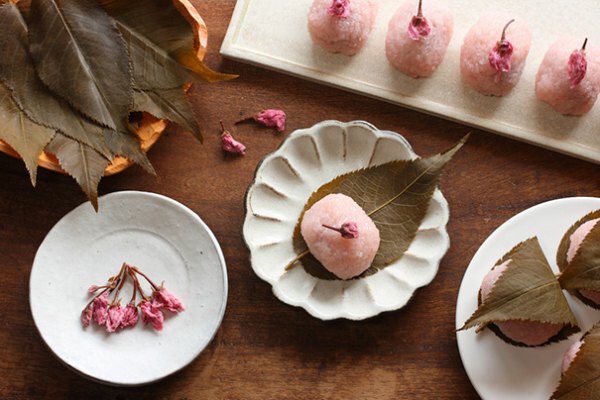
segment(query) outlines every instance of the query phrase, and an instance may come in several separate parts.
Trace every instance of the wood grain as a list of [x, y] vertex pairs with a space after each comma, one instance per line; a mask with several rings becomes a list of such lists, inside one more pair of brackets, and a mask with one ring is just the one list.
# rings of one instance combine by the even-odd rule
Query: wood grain
[[450, 165], [441, 182], [451, 208], [452, 217], [449, 226], [452, 245], [433, 284], [421, 290], [405, 309], [358, 323], [345, 321], [323, 322], [310, 317], [306, 312], [283, 304], [272, 295], [270, 286], [253, 275], [240, 234], [243, 217], [243, 197], [259, 160], [277, 147], [284, 137], [250, 125], [240, 125], [233, 131], [249, 146], [246, 158], [224, 159], [219, 147], [219, 119], [229, 122], [266, 107], [281, 107], [289, 113], [288, 131], [309, 126], [324, 119], [367, 120], [379, 127], [404, 134], [419, 154], [428, 155], [447, 148], [473, 129], [383, 103], [223, 59], [217, 53], [235, 3], [231, 0], [195, 1], [210, 30], [209, 49], [206, 60], [211, 67], [242, 75], [238, 80], [217, 84], [198, 84], [192, 88], [192, 101], [206, 138], [202, 146], [190, 136], [171, 129], [149, 153], [160, 177], [154, 178], [135, 167], [101, 182], [101, 194], [128, 189], [158, 192], [182, 202], [198, 213], [214, 231], [223, 248], [228, 265], [230, 290], [229, 302], [222, 328], [209, 348], [185, 370], [155, 385], [130, 389], [106, 387], [81, 378], [59, 362], [43, 344], [33, 324], [28, 304], [28, 279], [35, 252], [47, 232], [65, 214], [85, 199], [71, 178], [41, 170], [36, 190], [31, 187], [22, 162], [0, 154], [0, 381], [1, 400], [50, 399], [170, 399], [263, 399], [477, 399], [459, 358], [454, 331], [454, 309], [460, 281], [468, 263], [484, 239], [504, 221], [524, 209], [547, 200], [571, 196], [600, 196], [600, 166], [478, 131]]

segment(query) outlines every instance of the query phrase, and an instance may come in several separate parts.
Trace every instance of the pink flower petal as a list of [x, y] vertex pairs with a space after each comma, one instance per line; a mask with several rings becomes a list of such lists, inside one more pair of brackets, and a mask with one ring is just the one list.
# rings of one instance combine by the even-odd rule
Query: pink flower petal
[[161, 288], [160, 290], [154, 293], [154, 298], [158, 303], [163, 304], [161, 308], [165, 308], [170, 311], [176, 313], [183, 312], [185, 308], [179, 299], [164, 288]]
[[570, 55], [568, 63], [569, 78], [571, 83], [571, 87], [573, 88], [579, 84], [586, 76], [588, 63], [587, 64], [586, 54], [584, 50], [576, 50]]
[[105, 327], [107, 332], [112, 333], [116, 332], [119, 329], [123, 319], [124, 310], [119, 303], [117, 306], [112, 306], [108, 309], [106, 322]]
[[259, 123], [264, 125], [264, 126], [276, 128], [277, 132], [282, 132], [285, 130], [286, 122], [286, 114], [283, 110], [273, 109], [268, 109], [258, 113], [255, 117], [255, 120]]
[[101, 294], [94, 299], [92, 303], [93, 311], [92, 318], [94, 322], [101, 326], [105, 324], [107, 319], [108, 307], [108, 296], [110, 292], [106, 291]]
[[142, 320], [144, 324], [151, 323], [154, 329], [160, 332], [163, 328], [164, 316], [160, 308], [161, 304], [158, 304], [154, 301], [150, 302], [145, 300], [140, 304], [140, 308], [142, 315]]
[[350, 13], [350, 0], [333, 0], [332, 4], [327, 10], [329, 15], [340, 18], [341, 19], [345, 19], [349, 17]]
[[240, 142], [234, 139], [232, 135], [226, 131], [221, 135], [221, 146], [224, 152], [232, 154], [245, 155], [246, 150], [246, 146]]
[[132, 327], [136, 325], [138, 321], [138, 310], [134, 303], [129, 303], [125, 308], [123, 312], [122, 322], [121, 323], [120, 328], [123, 329], [128, 327]]
[[408, 34], [411, 39], [417, 41], [422, 37], [428, 36], [431, 32], [431, 28], [426, 18], [421, 16], [414, 16], [409, 24], [407, 31]]

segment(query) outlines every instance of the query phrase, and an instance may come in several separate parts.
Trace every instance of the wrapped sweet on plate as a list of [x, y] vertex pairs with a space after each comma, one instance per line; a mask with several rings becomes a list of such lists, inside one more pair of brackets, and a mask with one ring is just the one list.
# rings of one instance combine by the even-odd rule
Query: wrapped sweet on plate
[[589, 306], [600, 309], [600, 210], [596, 210], [583, 217], [567, 230], [561, 241], [557, 254], [557, 263], [561, 271], [561, 275], [559, 279], [561, 286]]
[[585, 334], [581, 340], [573, 344], [567, 351], [564, 356], [562, 367], [562, 375], [560, 383], [551, 398], [555, 400], [600, 400], [600, 325], [597, 325]]
[[443, 60], [453, 33], [453, 16], [451, 10], [446, 5], [435, 0], [426, 0], [425, 4], [420, 0], [417, 9], [415, 0], [406, 0], [398, 9], [390, 21], [386, 41], [386, 53], [389, 63], [403, 73], [414, 78], [431, 76]]
[[340, 53], [350, 56], [354, 55], [364, 46], [373, 27], [377, 13], [377, 5], [371, 0], [314, 0], [308, 15], [308, 29], [313, 41], [331, 53]]
[[513, 20], [509, 15], [488, 14], [481, 17], [479, 21], [469, 30], [462, 45], [460, 58], [461, 72], [464, 81], [482, 94], [496, 96], [503, 96], [508, 94], [517, 84], [522, 74], [531, 44], [531, 34], [527, 25], [520, 20]]
[[478, 331], [488, 328], [507, 343], [517, 346], [528, 347], [535, 347], [566, 339], [569, 335], [578, 331], [577, 323], [558, 282], [540, 246], [538, 239], [534, 237], [519, 244], [498, 261], [496, 265], [484, 278], [479, 294], [479, 307], [460, 330], [478, 327]]
[[560, 38], [548, 50], [537, 73], [536, 84], [536, 94], [539, 99], [548, 103], [560, 114], [581, 116], [591, 110], [600, 92], [600, 51], [594, 46], [589, 46], [586, 39], [581, 46], [581, 39], [567, 38]]

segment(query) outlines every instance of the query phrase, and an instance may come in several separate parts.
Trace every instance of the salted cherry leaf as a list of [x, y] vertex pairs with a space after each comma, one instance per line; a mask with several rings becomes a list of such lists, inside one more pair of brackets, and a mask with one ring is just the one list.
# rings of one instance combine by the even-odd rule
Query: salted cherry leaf
[[103, 128], [89, 121], [69, 106], [67, 102], [50, 91], [37, 76], [32, 59], [29, 53], [29, 46], [27, 26], [16, 5], [11, 2], [0, 6], [0, 24], [3, 28], [3, 33], [0, 37], [0, 80], [11, 90], [13, 98], [23, 112], [34, 122], [59, 131], [65, 135], [88, 145], [108, 157], [112, 155], [104, 141]]
[[48, 142], [51, 141], [55, 134], [55, 130], [46, 127], [35, 123], [28, 118], [19, 108], [11, 96], [10, 90], [2, 84], [0, 84], [0, 139], [4, 141], [12, 147], [19, 155], [23, 160], [29, 173], [32, 184], [35, 186], [37, 174], [38, 159]]
[[466, 135], [459, 143], [446, 152], [427, 158], [396, 161], [351, 172], [340, 176], [322, 186], [313, 193], [305, 205], [296, 225], [293, 236], [294, 249], [299, 256], [304, 255], [298, 260], [308, 273], [320, 279], [335, 280], [340, 278], [327, 271], [317, 259], [307, 252], [307, 246], [300, 232], [300, 226], [305, 212], [321, 199], [332, 193], [341, 193], [350, 197], [367, 212], [379, 230], [381, 240], [379, 249], [370, 268], [359, 277], [364, 277], [375, 273], [401, 258], [413, 241], [426, 214], [433, 194], [438, 185], [440, 175], [444, 167], [462, 147], [468, 138]]
[[141, 148], [139, 138], [135, 135], [131, 133], [122, 133], [110, 130], [111, 129], [104, 129], [104, 138], [107, 145], [114, 155], [124, 157], [132, 161], [142, 167], [147, 172], [153, 175], [157, 175], [151, 163], [146, 154]]
[[600, 218], [600, 209], [587, 214], [567, 230], [560, 243], [557, 255], [557, 263], [562, 271], [559, 280], [562, 287], [577, 297], [585, 303], [597, 309], [598, 305], [583, 296], [579, 292], [580, 289], [590, 290], [600, 292], [600, 223], [597, 223], [586, 236], [570, 263], [567, 262], [567, 253], [570, 243], [570, 237], [581, 225], [588, 221]]
[[562, 325], [565, 327], [559, 338], [563, 339], [568, 335], [578, 331], [577, 321], [570, 308], [562, 290], [544, 254], [536, 236], [518, 244], [498, 261], [495, 265], [500, 265], [507, 261], [511, 260], [507, 268], [499, 277], [487, 298], [481, 304], [460, 330], [466, 330], [477, 326], [484, 327], [490, 324], [512, 320], [523, 320]]
[[591, 400], [600, 400], [600, 324], [598, 324], [582, 337], [583, 343], [572, 363], [563, 376], [557, 388], [551, 398], [557, 400], [578, 400], [582, 399]]
[[67, 137], [58, 132], [48, 145], [45, 150], [55, 155], [64, 171], [74, 178], [88, 198], [97, 212], [98, 209], [98, 186], [106, 168], [110, 161], [88, 146]]
[[133, 99], [132, 78], [126, 45], [119, 31], [104, 9], [93, 0], [32, 0], [28, 18], [30, 45], [30, 51], [39, 76], [46, 86], [66, 100], [72, 107], [105, 127], [122, 132], [126, 130], [126, 122]]
[[171, 121], [193, 134], [198, 140], [202, 141], [202, 136], [198, 125], [192, 110], [186, 97], [185, 91], [179, 87], [175, 89], [155, 90], [142, 90], [134, 89], [134, 102], [133, 111], [145, 111], [158, 118]]

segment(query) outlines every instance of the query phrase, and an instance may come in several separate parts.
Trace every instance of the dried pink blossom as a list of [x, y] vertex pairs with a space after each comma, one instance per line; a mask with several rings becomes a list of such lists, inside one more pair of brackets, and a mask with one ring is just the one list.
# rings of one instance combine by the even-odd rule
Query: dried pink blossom
[[177, 313], [184, 311], [185, 309], [183, 305], [179, 299], [169, 292], [164, 288], [162, 288], [154, 293], [154, 298], [158, 303], [162, 304], [162, 307], [172, 312]]
[[108, 296], [110, 292], [106, 291], [95, 297], [92, 303], [93, 311], [92, 320], [101, 326], [105, 324], [107, 319], [108, 307]]
[[419, 0], [418, 10], [417, 15], [413, 16], [407, 30], [409, 37], [413, 40], [418, 41], [422, 37], [428, 36], [431, 32], [431, 28], [427, 20], [423, 15], [422, 8], [422, 0]]
[[340, 233], [343, 238], [348, 239], [355, 239], [359, 237], [359, 232], [357, 223], [353, 222], [346, 222], [339, 228], [332, 227], [327, 225], [321, 225], [326, 228]]
[[91, 303], [82, 311], [81, 316], [81, 320], [82, 324], [85, 328], [89, 326], [92, 319], [93, 311], [93, 303]]
[[329, 15], [343, 19], [349, 18], [350, 12], [350, 0], [333, 0], [332, 4], [327, 11]]
[[273, 109], [268, 109], [260, 112], [254, 117], [255, 121], [265, 126], [270, 127], [276, 128], [277, 132], [282, 132], [285, 130], [286, 122], [286, 114], [283, 110]]
[[155, 330], [160, 331], [163, 329], [164, 316], [161, 310], [162, 304], [157, 302], [155, 300], [149, 301], [145, 300], [140, 303], [140, 308], [142, 315], [142, 320], [144, 324], [151, 323]]
[[136, 325], [138, 321], [138, 310], [134, 303], [129, 303], [125, 308], [123, 312], [122, 321], [120, 327], [122, 329], [129, 327], [132, 327]]
[[506, 24], [502, 32], [501, 40], [497, 42], [495, 46], [488, 56], [489, 65], [497, 72], [496, 80], [498, 81], [501, 79], [502, 73], [511, 71], [511, 59], [513, 52], [513, 45], [506, 38], [506, 31], [510, 24], [514, 23], [514, 19]]
[[588, 39], [586, 38], [582, 47], [580, 50], [576, 50], [570, 55], [568, 63], [569, 78], [571, 83], [572, 88], [576, 87], [585, 77], [587, 72], [587, 65], [588, 65], [585, 51]]
[[109, 307], [105, 327], [107, 332], [112, 333], [116, 332], [120, 327], [123, 320], [124, 313], [124, 309], [119, 304]]
[[246, 150], [246, 146], [240, 142], [234, 139], [230, 132], [226, 130], [224, 126], [222, 120], [221, 123], [222, 130], [221, 139], [221, 146], [223, 151], [230, 154], [245, 155]]
[[89, 287], [88, 292], [89, 293], [91, 294], [95, 292], [99, 289], [100, 289], [100, 287], [96, 285], [93, 285]]

